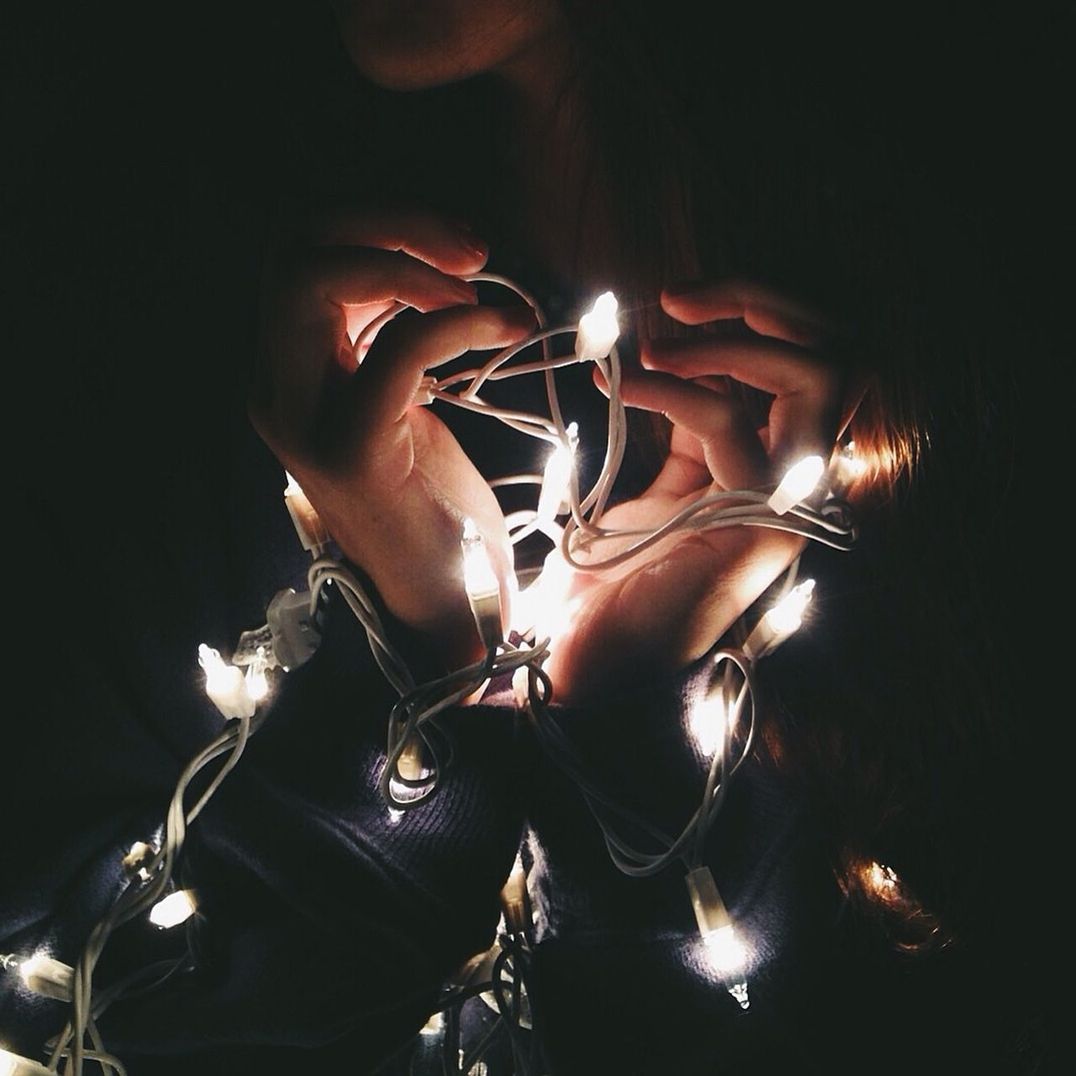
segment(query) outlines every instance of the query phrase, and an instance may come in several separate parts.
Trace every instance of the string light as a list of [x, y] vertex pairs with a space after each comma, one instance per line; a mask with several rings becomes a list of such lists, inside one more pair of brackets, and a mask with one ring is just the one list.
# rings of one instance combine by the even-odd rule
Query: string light
[[316, 558], [322, 554], [329, 542], [329, 535], [317, 512], [294, 477], [286, 471], [286, 485], [284, 495], [285, 505], [303, 549], [309, 552]]
[[464, 583], [468, 599], [480, 636], [487, 648], [495, 648], [503, 637], [500, 591], [500, 583], [486, 549], [484, 541], [473, 520], [467, 517], [463, 523], [461, 545]]
[[744, 1009], [749, 1007], [746, 983], [740, 976], [747, 963], [747, 952], [736, 932], [731, 918], [718, 890], [711, 871], [707, 866], [700, 866], [688, 872], [685, 879], [698, 927], [710, 964], [717, 973], [730, 982], [729, 990]]
[[19, 964], [19, 974], [25, 986], [35, 994], [61, 1001], [70, 1001], [72, 992], [73, 968], [69, 965], [54, 959], [43, 952], [39, 952]]
[[225, 663], [217, 650], [203, 643], [198, 647], [198, 661], [205, 673], [205, 687], [207, 695], [226, 719], [250, 718], [255, 713], [256, 703], [250, 692], [247, 681], [241, 669]]
[[551, 453], [545, 466], [536, 515], [536, 524], [556, 545], [561, 541], [562, 529], [556, 525], [556, 517], [570, 510], [570, 493], [575, 467], [575, 454], [578, 441], [578, 425], [574, 421], [568, 425], [566, 440], [558, 445]]
[[54, 1071], [32, 1060], [4, 1049], [0, 1047], [0, 1076], [55, 1076]]
[[251, 662], [247, 667], [245, 677], [247, 693], [255, 706], [265, 700], [269, 693], [270, 687], [266, 672], [268, 664], [264, 648], [259, 648]]
[[768, 501], [769, 508], [779, 516], [786, 514], [793, 506], [807, 499], [815, 490], [825, 471], [825, 462], [818, 454], [805, 457], [789, 468]]
[[513, 604], [512, 627], [522, 638], [531, 634], [556, 639], [565, 634], [579, 610], [583, 598], [571, 595], [574, 579], [574, 571], [564, 558], [560, 548], [554, 548], [545, 557], [542, 570], [528, 586], [519, 592]]
[[873, 860], [869, 865], [868, 872], [868, 880], [870, 888], [879, 896], [890, 896], [899, 890], [899, 878], [891, 868]]
[[716, 688], [711, 688], [702, 698], [695, 700], [690, 709], [688, 717], [689, 728], [696, 745], [702, 754], [712, 756], [724, 742], [728, 721], [728, 705], [725, 698], [723, 686], [719, 683]]
[[579, 319], [575, 351], [578, 361], [591, 361], [607, 357], [615, 344], [619, 336], [619, 324], [617, 319], [618, 303], [613, 293], [608, 291], [598, 296], [590, 310]]
[[444, 1028], [444, 1019], [441, 1011], [436, 1011], [430, 1015], [427, 1021], [420, 1030], [419, 1034], [423, 1036], [430, 1037], [440, 1036], [443, 1032]]
[[804, 613], [811, 600], [815, 585], [814, 579], [807, 579], [794, 587], [773, 607], [764, 615], [748, 637], [743, 648], [748, 655], [756, 660], [772, 652], [801, 626]]
[[[155, 847], [138, 841], [122, 862], [131, 884], [96, 929], [76, 969], [39, 953], [19, 966], [25, 983], [40, 994], [72, 1001], [73, 1019], [57, 1041], [49, 1068], [0, 1050], [0, 1076], [54, 1073], [60, 1058], [70, 1056], [69, 1076], [80, 1076], [84, 1056], [121, 1072], [120, 1064], [82, 1040], [99, 1047], [90, 1001], [93, 969], [112, 928], [149, 908], [149, 920], [164, 930], [182, 924], [197, 910], [192, 890], [167, 891], [186, 830], [243, 752], [247, 737], [265, 717], [258, 709], [270, 692], [269, 669], [292, 669], [310, 658], [320, 642], [319, 599], [330, 583], [363, 625], [378, 665], [401, 697], [389, 721], [389, 750], [380, 781], [392, 825], [433, 794], [446, 758], [434, 718], [497, 675], [511, 676], [516, 695], [530, 710], [543, 743], [576, 781], [601, 827], [615, 865], [630, 876], [652, 876], [677, 858], [688, 864], [687, 884], [710, 963], [743, 1009], [749, 1006], [744, 970], [749, 958], [707, 867], [699, 865], [705, 837], [753, 735], [752, 667], [799, 627], [815, 583], [804, 580], [761, 618], [740, 652], [722, 651], [718, 657], [739, 669], [738, 681], [727, 674], [689, 713], [689, 725], [702, 753], [712, 756], [701, 805], [678, 836], [669, 837], [595, 789], [547, 712], [553, 686], [543, 668], [556, 639], [569, 629], [582, 598], [574, 595], [578, 572], [601, 572], [636, 557], [675, 530], [746, 526], [777, 527], [834, 548], [850, 549], [856, 535], [845, 516], [807, 506], [824, 472], [822, 457], [810, 456], [791, 467], [775, 491], [737, 490], [710, 492], [647, 531], [604, 526], [603, 515], [621, 464], [627, 435], [616, 346], [620, 331], [616, 296], [605, 291], [575, 324], [550, 329], [536, 303], [514, 283], [487, 273], [468, 278], [508, 286], [533, 307], [540, 330], [474, 369], [442, 378], [423, 376], [416, 403], [439, 401], [480, 412], [553, 447], [540, 474], [499, 479], [540, 484], [536, 509], [507, 524], [512, 545], [538, 531], [554, 543], [536, 579], [521, 592], [508, 564], [505, 586], [516, 597], [512, 627], [527, 645], [509, 644], [503, 637], [500, 579], [474, 520], [464, 519], [460, 543], [464, 589], [487, 653], [483, 660], [425, 685], [416, 683], [355, 574], [326, 554], [332, 539], [298, 482], [287, 471], [284, 501], [301, 546], [312, 555], [308, 594], [282, 590], [269, 605], [266, 625], [244, 635], [230, 665], [207, 643], [197, 648], [207, 694], [227, 721], [236, 723], [192, 760], [172, 799], [163, 840]], [[578, 427], [564, 422], [553, 376], [558, 366], [594, 361], [608, 387], [609, 415], [605, 460], [591, 490], [578, 489]], [[502, 893], [504, 941], [492, 950], [491, 995], [510, 1029], [524, 1023], [527, 941], [532, 925], [524, 874], [517, 866]], [[485, 384], [539, 371], [546, 379], [549, 416], [495, 407], [480, 394]], [[183, 804], [187, 786], [205, 765], [224, 754], [227, 760], [192, 809]], [[661, 850], [639, 852], [618, 836], [614, 819], [650, 836]], [[829, 496], [855, 471], [850, 448], [835, 458]], [[574, 354], [554, 356], [550, 342], [561, 333], [575, 333]], [[877, 889], [895, 888], [896, 879], [878, 864]], [[405, 307], [396, 303], [376, 320], [377, 329]], [[430, 1034], [442, 1034], [444, 1023], [437, 1012], [427, 1025]], [[543, 351], [540, 361], [517, 361], [534, 345]]]
[[121, 861], [121, 865], [125, 873], [144, 882], [149, 880], [151, 873], [148, 865], [157, 854], [157, 849], [144, 842], [135, 842]]
[[389, 781], [389, 789], [394, 802], [400, 804], [409, 804], [425, 798], [430, 790], [429, 785], [420, 782], [427, 782], [432, 776], [432, 771], [426, 766], [420, 743], [416, 738], [409, 738], [405, 744], [396, 761], [396, 770], [400, 776], [392, 776]]
[[193, 892], [189, 890], [177, 890], [153, 905], [149, 913], [150, 922], [163, 929], [170, 929], [183, 923], [195, 913], [197, 906]]
[[852, 485], [866, 474], [868, 470], [867, 462], [857, 455], [854, 441], [849, 441], [835, 454], [830, 466], [829, 484], [834, 493], [840, 496], [845, 495]]

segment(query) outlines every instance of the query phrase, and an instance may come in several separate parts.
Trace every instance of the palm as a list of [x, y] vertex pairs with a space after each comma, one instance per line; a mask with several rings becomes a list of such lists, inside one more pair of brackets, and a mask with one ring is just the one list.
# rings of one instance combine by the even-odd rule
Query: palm
[[[557, 636], [548, 667], [560, 699], [576, 701], [614, 689], [627, 677], [662, 676], [702, 656], [801, 549], [801, 539], [774, 530], [743, 527], [675, 533], [621, 565], [599, 572], [575, 571], [569, 583], [569, 600], [578, 612]], [[673, 432], [670, 453], [658, 477], [643, 494], [608, 511], [601, 524], [611, 529], [651, 531], [705, 494], [722, 489], [712, 478], [703, 443], [679, 426]], [[619, 552], [613, 543], [603, 543], [590, 560]]]

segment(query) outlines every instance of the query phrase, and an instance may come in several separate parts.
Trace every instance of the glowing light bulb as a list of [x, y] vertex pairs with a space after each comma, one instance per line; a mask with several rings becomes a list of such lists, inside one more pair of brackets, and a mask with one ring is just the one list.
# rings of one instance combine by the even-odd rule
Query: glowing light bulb
[[247, 691], [250, 697], [256, 704], [264, 700], [269, 693], [270, 687], [266, 672], [268, 664], [265, 654], [264, 647], [259, 647], [253, 661], [248, 665], [245, 677]]
[[726, 988], [744, 1009], [749, 1007], [746, 981], [741, 976], [748, 962], [748, 953], [738, 935], [708, 867], [702, 866], [689, 871], [685, 879], [709, 965], [726, 983]]
[[147, 843], [139, 841], [134, 843], [121, 861], [121, 865], [126, 873], [132, 877], [137, 877], [142, 881], [148, 881], [151, 875], [148, 865], [157, 853], [158, 849]]
[[417, 786], [405, 783], [404, 781], [422, 781], [433, 776], [433, 771], [426, 766], [421, 745], [418, 739], [412, 737], [405, 745], [397, 760], [396, 769], [403, 782], [394, 775], [389, 779], [389, 792], [395, 803], [411, 803], [425, 797], [429, 791], [429, 785]]
[[46, 1067], [32, 1060], [13, 1053], [5, 1049], [0, 1048], [0, 1076], [55, 1076], [54, 1072]]
[[555, 542], [559, 542], [562, 532], [555, 522], [556, 517], [570, 509], [570, 489], [575, 466], [575, 453], [578, 441], [578, 424], [572, 421], [567, 428], [567, 443], [560, 443], [551, 453], [545, 467], [537, 511], [538, 528]]
[[857, 455], [854, 441], [849, 441], [831, 458], [827, 480], [830, 490], [835, 497], [844, 497], [852, 486], [868, 472], [869, 468], [865, 459]]
[[731, 923], [707, 934], [704, 939], [712, 966], [721, 973], [732, 973], [741, 970], [746, 962], [746, 951]]
[[440, 1011], [436, 1011], [430, 1015], [426, 1023], [420, 1030], [420, 1034], [424, 1036], [436, 1036], [440, 1034], [444, 1027], [444, 1022], [443, 1015]]
[[576, 356], [581, 361], [591, 361], [608, 356], [619, 336], [619, 324], [617, 319], [618, 303], [612, 292], [607, 291], [599, 296], [595, 301], [592, 309], [580, 318], [576, 336]]
[[189, 890], [180, 890], [170, 894], [159, 901], [150, 909], [149, 916], [150, 922], [163, 929], [169, 929], [183, 923], [193, 915], [197, 907], [193, 892]]
[[756, 660], [771, 652], [800, 627], [803, 615], [811, 599], [815, 586], [814, 579], [807, 579], [791, 589], [779, 602], [764, 615], [749, 636], [743, 647], [748, 656]]
[[310, 552], [314, 557], [320, 556], [329, 539], [329, 535], [317, 512], [294, 477], [289, 472], [285, 471], [287, 481], [284, 493], [285, 505], [303, 549]]
[[34, 993], [42, 996], [64, 1001], [71, 1000], [73, 967], [49, 957], [45, 952], [38, 952], [19, 965], [19, 974], [25, 986]]
[[469, 517], [464, 519], [461, 542], [461, 549], [463, 557], [463, 570], [465, 587], [470, 598], [477, 600], [499, 593], [499, 582], [485, 547], [485, 543], [473, 520]]
[[778, 515], [784, 515], [795, 505], [807, 498], [814, 490], [825, 471], [825, 463], [820, 455], [812, 455], [803, 458], [789, 469], [768, 501], [769, 507]]
[[503, 640], [503, 630], [499, 580], [491, 562], [482, 537], [472, 519], [466, 518], [463, 524], [461, 543], [464, 583], [469, 603], [481, 638], [487, 648], [496, 648]]
[[198, 648], [199, 662], [206, 675], [205, 685], [207, 694], [227, 720], [252, 717], [256, 708], [255, 700], [251, 697], [244, 674], [238, 667], [225, 663], [217, 650], [202, 643]]
[[548, 637], [554, 640], [568, 630], [582, 603], [582, 596], [570, 596], [575, 577], [574, 570], [565, 560], [558, 547], [550, 551], [543, 563], [543, 569], [528, 587], [521, 591], [513, 604], [512, 627], [523, 637], [533, 630], [539, 638]]
[[703, 698], [696, 701], [689, 712], [688, 718], [690, 731], [700, 752], [711, 757], [724, 741], [729, 716], [722, 685], [718, 685]]
[[793, 588], [767, 615], [776, 630], [785, 635], [794, 633], [801, 625], [803, 615], [811, 599], [815, 585], [814, 579], [807, 579]]
[[898, 876], [891, 868], [872, 860], [868, 868], [868, 880], [870, 887], [880, 894], [889, 894], [896, 890], [899, 884]]
[[[394, 777], [389, 780], [389, 790], [395, 802], [402, 803], [409, 803], [425, 797], [426, 792], [425, 788], [417, 788], [404, 784]], [[403, 812], [396, 809], [395, 813], [402, 817]], [[398, 819], [392, 819], [390, 811], [390, 821], [398, 821]]]
[[506, 930], [514, 935], [524, 935], [533, 923], [526, 873], [518, 854], [516, 860], [501, 892], [502, 917]]

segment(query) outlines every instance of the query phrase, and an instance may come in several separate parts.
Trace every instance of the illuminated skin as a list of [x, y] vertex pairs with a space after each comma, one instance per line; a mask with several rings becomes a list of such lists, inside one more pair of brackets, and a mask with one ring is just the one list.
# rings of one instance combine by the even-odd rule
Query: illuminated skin
[[[366, 572], [393, 614], [432, 639], [449, 668], [478, 658], [480, 649], [457, 565], [462, 519], [474, 518], [500, 577], [506, 581], [512, 553], [497, 500], [440, 419], [411, 402], [426, 369], [472, 348], [495, 348], [521, 340], [534, 328], [530, 313], [476, 306], [474, 289], [455, 278], [483, 268], [488, 251], [458, 227], [418, 213], [390, 218], [354, 217], [321, 224], [310, 236], [310, 248], [281, 266], [271, 291], [261, 379], [250, 410], [256, 428], [307, 494], [345, 554]], [[799, 457], [814, 451], [828, 457], [841, 421], [841, 380], [817, 354], [826, 330], [821, 318], [785, 297], [743, 282], [705, 282], [683, 291], [664, 290], [659, 301], [671, 317], [691, 326], [739, 317], [758, 335], [750, 342], [651, 341], [642, 349], [642, 369], [628, 373], [621, 391], [628, 406], [664, 413], [673, 425], [671, 452], [655, 482], [639, 498], [611, 509], [604, 518], [609, 527], [655, 526], [707, 491], [763, 486]], [[559, 634], [547, 665], [559, 701], [581, 701], [615, 687], [625, 673], [667, 675], [702, 655], [800, 552], [803, 539], [767, 528], [732, 528], [671, 536], [613, 572], [570, 576], [565, 584], [579, 611]], [[336, 3], [344, 42], [362, 74], [393, 90], [426, 88], [489, 71], [501, 77], [533, 119], [558, 88], [571, 52], [555, 4], [498, 0], [418, 0], [406, 3]], [[774, 395], [769, 429], [758, 434], [739, 403], [719, 389], [714, 375], [727, 375]], [[422, 316], [388, 323], [356, 370], [348, 339], [395, 299], [420, 310]], [[557, 124], [521, 128], [520, 138], [548, 141], [534, 157], [555, 170], [566, 155]]]

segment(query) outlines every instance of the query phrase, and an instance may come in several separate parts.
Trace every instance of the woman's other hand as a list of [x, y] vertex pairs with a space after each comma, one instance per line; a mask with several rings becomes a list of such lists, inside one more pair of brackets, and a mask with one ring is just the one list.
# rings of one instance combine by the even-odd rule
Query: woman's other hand
[[[788, 466], [809, 453], [830, 457], [841, 424], [844, 377], [821, 353], [831, 333], [825, 321], [809, 309], [768, 289], [740, 282], [696, 284], [661, 293], [664, 311], [683, 325], [710, 325], [713, 335], [651, 341], [641, 349], [641, 371], [626, 372], [621, 392], [626, 405], [664, 414], [672, 424], [670, 451], [658, 476], [640, 497], [612, 508], [599, 522], [609, 528], [653, 529], [698, 498], [714, 491], [761, 488], [778, 481]], [[779, 530], [748, 526], [674, 533], [621, 565], [599, 573], [575, 571], [565, 585], [574, 616], [554, 641], [548, 668], [560, 701], [584, 701], [635, 679], [672, 674], [703, 655], [801, 552], [805, 539]], [[742, 385], [772, 397], [764, 426], [757, 426]], [[598, 560], [618, 550], [603, 542], [591, 554]], [[719, 333], [721, 322], [748, 330], [734, 335]]]
[[[529, 309], [478, 306], [474, 286], [459, 278], [482, 269], [488, 252], [465, 231], [426, 214], [338, 217], [311, 227], [273, 257], [264, 294], [261, 350], [250, 397], [250, 417], [258, 433], [302, 487], [344, 555], [368, 575], [389, 610], [410, 627], [430, 637], [449, 668], [478, 658], [481, 648], [465, 594], [460, 566], [460, 529], [465, 516], [475, 519], [503, 584], [511, 566], [511, 551], [502, 515], [492, 491], [445, 425], [429, 409], [413, 402], [426, 370], [471, 350], [500, 348], [523, 339], [535, 326]], [[396, 303], [409, 308], [384, 324], [367, 346], [354, 347], [358, 333]]]

